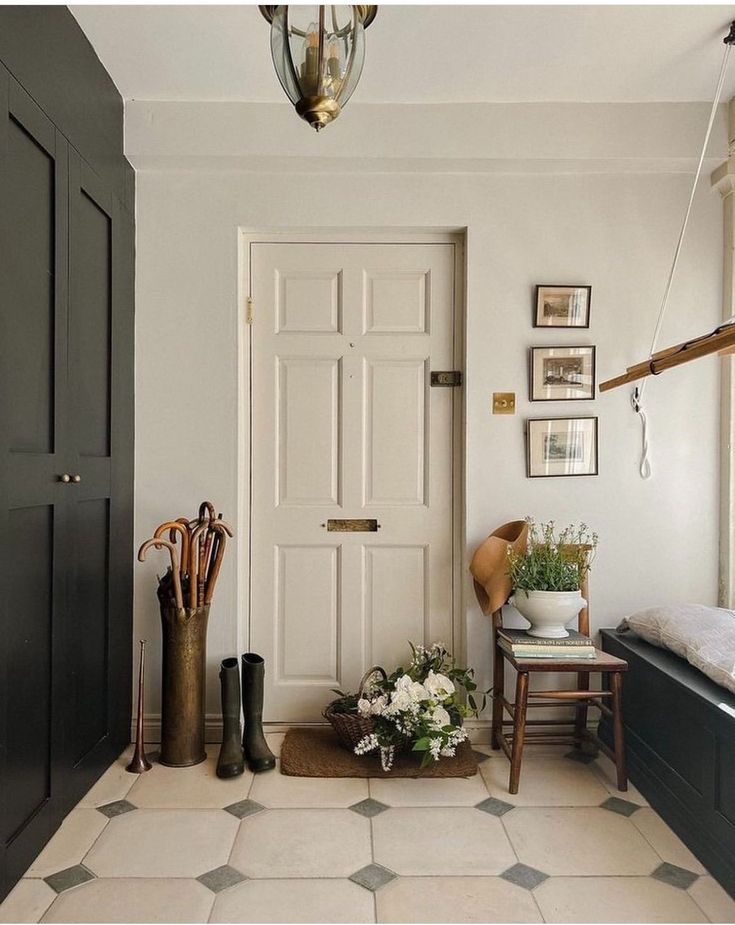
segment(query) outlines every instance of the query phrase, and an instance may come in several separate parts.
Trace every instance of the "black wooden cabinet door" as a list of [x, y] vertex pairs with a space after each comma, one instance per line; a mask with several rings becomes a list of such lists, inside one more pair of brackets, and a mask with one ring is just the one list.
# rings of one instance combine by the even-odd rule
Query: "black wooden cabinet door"
[[132, 399], [132, 311], [122, 279], [130, 274], [128, 218], [97, 174], [71, 148], [69, 160], [69, 299], [68, 330], [70, 467], [73, 481], [69, 485], [71, 562], [64, 641], [70, 706], [65, 727], [65, 761], [69, 792], [80, 794], [118, 754], [129, 738], [130, 694], [130, 601], [129, 580], [132, 538], [128, 523], [132, 497], [126, 506], [116, 491], [130, 476], [132, 461], [120, 478], [120, 455], [126, 458], [129, 446], [119, 447], [121, 435], [132, 446], [132, 416], [127, 414], [126, 396]]
[[0, 66], [0, 399], [0, 781], [0, 891], [19, 877], [58, 824], [64, 811], [53, 798], [59, 783], [65, 668], [60, 640], [68, 615], [66, 608], [69, 567], [69, 486], [60, 480], [69, 456], [67, 367], [67, 259], [68, 143], [8, 73]]

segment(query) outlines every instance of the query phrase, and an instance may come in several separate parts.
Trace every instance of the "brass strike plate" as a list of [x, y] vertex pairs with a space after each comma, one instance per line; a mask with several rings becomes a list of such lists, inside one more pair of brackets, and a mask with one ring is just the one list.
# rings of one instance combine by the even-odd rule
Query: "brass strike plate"
[[515, 414], [516, 406], [516, 398], [515, 393], [511, 392], [493, 392], [492, 414], [507, 414], [511, 415]]

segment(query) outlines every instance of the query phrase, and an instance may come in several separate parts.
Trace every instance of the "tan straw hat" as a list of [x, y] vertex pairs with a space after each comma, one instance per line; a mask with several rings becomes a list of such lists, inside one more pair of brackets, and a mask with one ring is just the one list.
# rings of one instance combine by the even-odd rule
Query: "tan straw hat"
[[511, 582], [508, 573], [508, 551], [511, 547], [515, 552], [525, 552], [529, 527], [525, 521], [514, 521], [502, 525], [490, 534], [476, 550], [470, 564], [470, 571], [473, 576], [476, 595], [483, 613], [492, 614], [507, 602], [512, 590]]

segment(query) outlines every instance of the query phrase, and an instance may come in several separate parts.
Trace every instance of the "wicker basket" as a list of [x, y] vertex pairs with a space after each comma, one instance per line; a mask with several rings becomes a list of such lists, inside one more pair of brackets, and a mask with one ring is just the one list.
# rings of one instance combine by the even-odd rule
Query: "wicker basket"
[[[323, 716], [331, 724], [343, 746], [350, 751], [354, 750], [355, 746], [366, 736], [374, 732], [374, 719], [369, 716], [362, 716], [356, 713], [349, 713], [335, 712], [333, 708], [334, 702], [328, 705], [323, 712]], [[358, 697], [362, 696], [368, 680], [376, 673], [381, 674], [384, 681], [387, 677], [386, 673], [380, 666], [374, 666], [363, 675], [358, 688]]]

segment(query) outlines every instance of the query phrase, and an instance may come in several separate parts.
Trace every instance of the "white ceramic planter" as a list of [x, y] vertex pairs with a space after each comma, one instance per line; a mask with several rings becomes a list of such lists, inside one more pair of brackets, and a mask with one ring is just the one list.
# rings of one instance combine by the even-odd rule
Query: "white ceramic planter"
[[580, 591], [576, 591], [516, 591], [509, 602], [532, 624], [527, 634], [538, 637], [561, 638], [570, 635], [564, 625], [577, 615], [587, 603]]

